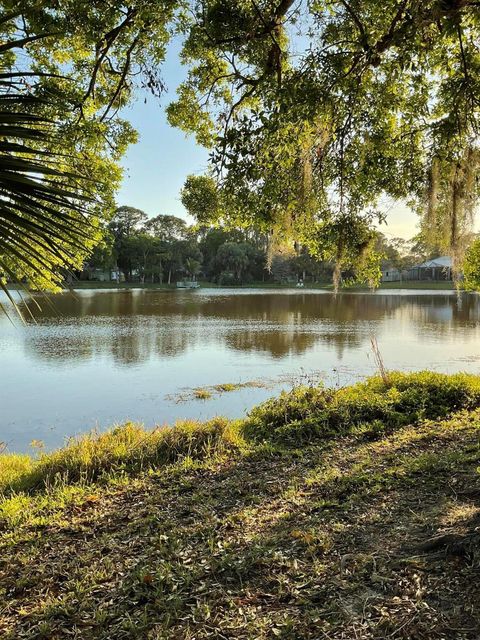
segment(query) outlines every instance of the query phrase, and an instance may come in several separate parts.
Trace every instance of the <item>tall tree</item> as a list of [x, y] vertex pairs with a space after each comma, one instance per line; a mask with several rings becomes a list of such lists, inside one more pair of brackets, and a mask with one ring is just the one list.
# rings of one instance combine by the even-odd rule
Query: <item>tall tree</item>
[[[365, 231], [380, 214], [378, 200], [383, 194], [412, 200], [425, 219], [425, 229], [453, 255], [460, 253], [469, 235], [470, 218], [478, 200], [480, 159], [477, 134], [480, 123], [480, 13], [475, 0], [368, 0], [317, 0], [308, 2], [288, 0], [229, 3], [224, 0], [196, 1], [183, 56], [191, 65], [189, 77], [180, 89], [178, 99], [169, 109], [170, 122], [196, 134], [200, 141], [212, 147], [211, 173], [201, 186], [211, 188], [211, 179], [217, 181], [218, 195], [209, 199], [212, 222], [220, 212], [237, 222], [254, 223], [284, 240], [286, 234], [305, 243], [320, 256], [334, 258], [340, 266], [362, 262], [367, 253], [374, 258], [374, 236]], [[230, 203], [227, 208], [216, 206], [221, 201]]]
[[[139, 241], [138, 237], [149, 217], [142, 210], [128, 206], [123, 206], [116, 209], [114, 216], [108, 226], [109, 230], [113, 237], [113, 248], [116, 258], [118, 266], [123, 272], [126, 279], [131, 280], [132, 276], [133, 270], [138, 270], [140, 265], [139, 253], [147, 251], [145, 239]], [[142, 264], [146, 263], [144, 258]]]
[[169, 25], [179, 4], [176, 0], [117, 2], [94, 0], [46, 0], [39, 2], [5, 0], [0, 17], [0, 99], [2, 150], [0, 184], [0, 284], [5, 290], [5, 278], [27, 280], [27, 284], [39, 288], [56, 288], [61, 282], [66, 268], [78, 268], [101, 236], [99, 230], [102, 219], [108, 218], [113, 210], [113, 195], [121, 177], [118, 161], [126, 146], [136, 138], [130, 124], [118, 116], [118, 110], [127, 103], [135, 86], [142, 85], [157, 95], [163, 88], [158, 72], [169, 36]]
[[150, 219], [144, 224], [145, 231], [162, 240], [181, 240], [186, 238], [187, 234], [187, 226], [185, 220], [172, 215], [159, 215]]

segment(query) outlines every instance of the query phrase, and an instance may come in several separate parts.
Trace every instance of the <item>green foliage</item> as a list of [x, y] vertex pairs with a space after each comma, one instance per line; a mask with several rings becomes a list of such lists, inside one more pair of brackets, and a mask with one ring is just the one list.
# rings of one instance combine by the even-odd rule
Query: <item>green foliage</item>
[[148, 219], [144, 225], [144, 229], [153, 236], [163, 241], [186, 240], [188, 235], [186, 222], [182, 219], [171, 215], [156, 215], [158, 216]]
[[3, 492], [4, 488], [17, 486], [19, 479], [27, 476], [31, 473], [35, 463], [32, 457], [28, 455], [12, 454], [3, 454], [0, 460], [0, 492]]
[[480, 380], [476, 376], [464, 374], [449, 375], [423, 372], [410, 374], [389, 373], [390, 382], [388, 386], [379, 378], [373, 378], [365, 382], [336, 391], [313, 387], [300, 387], [275, 399], [270, 400], [251, 411], [244, 424], [244, 432], [247, 438], [293, 445], [314, 440], [359, 431], [364, 434], [386, 432], [407, 424], [414, 424], [423, 419], [432, 419], [446, 416], [450, 412], [464, 408], [472, 408], [480, 405]]
[[175, 0], [160, 0], [156, 2], [111, 3], [62, 0], [58, 2], [6, 2], [0, 21], [0, 68], [2, 75], [0, 86], [0, 127], [2, 131], [0, 238], [0, 285], [7, 280], [22, 280], [29, 287], [57, 289], [68, 270], [78, 270], [101, 237], [101, 228], [113, 211], [113, 195], [122, 175], [118, 162], [128, 144], [137, 138], [129, 123], [118, 117], [118, 110], [127, 103], [138, 80], [157, 95], [163, 86], [154, 69], [163, 59], [169, 34], [167, 26], [179, 5]]
[[148, 222], [148, 216], [141, 210], [133, 207], [123, 206], [116, 209], [114, 216], [109, 225], [109, 228], [116, 238], [129, 238], [144, 225]]
[[463, 264], [463, 284], [464, 288], [477, 291], [480, 290], [480, 239], [476, 239], [467, 250]]
[[213, 178], [209, 176], [200, 176], [190, 175], [186, 179], [181, 195], [182, 203], [190, 215], [200, 224], [206, 224], [210, 225], [218, 222], [222, 214], [220, 194]]
[[41, 453], [37, 459], [33, 460], [27, 456], [5, 455], [0, 456], [0, 492], [35, 491], [60, 484], [80, 482], [89, 483], [103, 475], [111, 473], [135, 472], [173, 462], [183, 457], [200, 458], [228, 451], [243, 445], [234, 423], [221, 419], [216, 419], [209, 422], [201, 423], [192, 421], [179, 423], [172, 428], [162, 427], [152, 431], [147, 431], [140, 426], [130, 423], [115, 428], [102, 434], [92, 433], [71, 440], [65, 448], [49, 453]]
[[271, 257], [270, 271], [275, 282], [280, 283], [286, 283], [294, 279], [293, 268], [293, 258], [292, 254], [277, 252]]
[[[102, 246], [86, 264], [84, 277], [95, 277], [95, 269], [109, 270], [118, 265], [127, 281], [156, 282], [171, 281], [176, 278], [193, 277], [200, 274], [209, 281], [227, 285], [236, 285], [254, 282], [280, 281], [301, 279], [315, 281], [321, 276], [324, 282], [330, 280], [332, 269], [331, 265], [311, 255], [307, 247], [303, 247], [297, 252], [292, 248], [281, 257], [275, 254], [269, 273], [267, 269], [268, 253], [268, 237], [264, 234], [249, 230], [199, 226], [187, 227], [185, 221], [174, 216], [161, 215], [148, 219], [142, 211], [129, 207], [120, 207], [108, 227], [107, 236]], [[357, 269], [362, 264], [358, 260]]]
[[[277, 241], [307, 247], [311, 256], [336, 263], [335, 284], [344, 276], [375, 285], [379, 275], [379, 258], [368, 235], [373, 222], [382, 218], [378, 205], [383, 194], [409, 199], [427, 214], [422, 232], [426, 244], [444, 247], [455, 257], [454, 271], [470, 238], [471, 221], [478, 195], [480, 157], [475, 144], [479, 121], [480, 54], [476, 44], [479, 28], [478, 10], [474, 2], [367, 2], [321, 0], [298, 6], [292, 0], [247, 2], [162, 0], [107, 3], [63, 0], [35, 3], [24, 1], [5, 4], [6, 13], [0, 20], [2, 69], [5, 73], [0, 88], [9, 118], [25, 98], [23, 117], [35, 118], [8, 136], [7, 160], [14, 157], [24, 200], [4, 200], [23, 207], [23, 231], [5, 216], [2, 233], [3, 278], [25, 276], [31, 285], [56, 287], [65, 268], [77, 268], [97, 242], [113, 208], [113, 193], [121, 177], [118, 159], [136, 136], [129, 123], [118, 115], [139, 86], [159, 95], [164, 87], [158, 72], [172, 32], [184, 34], [182, 61], [189, 66], [189, 76], [180, 87], [177, 101], [168, 108], [169, 120], [212, 148], [211, 163], [206, 176], [189, 176], [182, 194], [184, 205], [199, 223], [254, 229], [269, 237], [271, 251]], [[158, 279], [199, 260], [193, 255], [179, 260], [140, 238], [129, 243], [124, 270]], [[43, 236], [26, 205], [47, 214]], [[69, 210], [61, 236], [53, 219]], [[164, 241], [166, 232], [152, 227], [142, 230]], [[37, 192], [33, 201], [25, 202], [27, 184]], [[178, 228], [175, 239], [187, 241]], [[13, 189], [10, 175], [4, 188]]]
[[117, 209], [107, 229], [102, 251], [95, 254], [86, 264], [85, 269], [88, 276], [95, 269], [109, 269], [115, 265], [122, 271], [126, 280], [162, 282], [164, 275], [168, 274], [168, 283], [176, 272], [195, 274], [200, 270], [202, 256], [195, 238], [188, 229], [184, 220], [171, 215], [160, 215], [149, 219], [144, 212], [136, 208], [123, 206]]
[[23, 279], [30, 287], [55, 289], [63, 279], [62, 268], [80, 268], [86, 256], [100, 237], [96, 215], [100, 204], [96, 199], [94, 182], [77, 172], [78, 153], [59, 153], [59, 130], [44, 113], [44, 102], [20, 90], [16, 74], [7, 70], [7, 62], [0, 51], [0, 68], [3, 72], [0, 87], [0, 132], [2, 139], [0, 155], [0, 285], [12, 301], [5, 284], [7, 279]]
[[[302, 242], [319, 254], [339, 252], [339, 270], [358, 261], [358, 245], [363, 243], [363, 226], [384, 218], [379, 205], [384, 194], [408, 200], [425, 215], [424, 235], [456, 256], [468, 240], [472, 214], [478, 198], [479, 157], [475, 142], [479, 125], [480, 56], [477, 44], [480, 20], [475, 3], [356, 1], [328, 2], [324, 0], [297, 5], [292, 1], [227, 3], [222, 0], [209, 0], [195, 5], [185, 22], [189, 30], [183, 50], [184, 61], [191, 65], [189, 77], [182, 86], [174, 108], [176, 125], [195, 133], [204, 131], [206, 118], [216, 135], [209, 172], [217, 181], [204, 177], [222, 203], [223, 218], [233, 224], [254, 225], [261, 230]], [[369, 266], [358, 271], [359, 280], [372, 280], [379, 276], [371, 253]], [[197, 197], [201, 219], [218, 220], [219, 206], [204, 207]]]
[[241, 282], [242, 278], [242, 272], [249, 266], [249, 252], [250, 246], [246, 243], [232, 243], [228, 242], [221, 245], [218, 249], [216, 256], [216, 261], [221, 271], [231, 271], [238, 282]]

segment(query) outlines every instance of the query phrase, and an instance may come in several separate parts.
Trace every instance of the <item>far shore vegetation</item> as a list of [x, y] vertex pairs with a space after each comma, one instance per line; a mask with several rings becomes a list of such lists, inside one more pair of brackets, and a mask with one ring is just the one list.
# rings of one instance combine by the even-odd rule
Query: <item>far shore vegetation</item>
[[[399, 238], [389, 239], [377, 230], [374, 235], [375, 248], [379, 258], [379, 270], [375, 278], [358, 282], [352, 269], [345, 268], [335, 276], [335, 261], [319, 258], [306, 246], [280, 250], [271, 253], [268, 234], [249, 230], [219, 228], [197, 225], [189, 226], [180, 218], [169, 215], [159, 215], [151, 219], [141, 210], [125, 206], [117, 209], [101, 245], [85, 263], [83, 268], [70, 277], [68, 284], [74, 288], [87, 287], [97, 288], [122, 287], [169, 288], [185, 281], [197, 281], [204, 287], [258, 287], [273, 288], [302, 287], [328, 289], [376, 288], [380, 286], [387, 288], [454, 288], [450, 270], [424, 273], [430, 279], [421, 281], [412, 279], [419, 276], [411, 269], [434, 255], [436, 249], [428, 246], [419, 235], [410, 241]], [[399, 278], [393, 282], [381, 282], [383, 271], [392, 273], [392, 268]]]
[[[74, 289], [83, 290], [93, 289], [100, 290], [123, 290], [136, 289], [177, 291], [176, 284], [170, 284], [130, 282], [109, 282], [73, 280], [64, 290]], [[331, 282], [307, 283], [300, 289], [293, 283], [252, 282], [248, 284], [239, 284], [223, 285], [212, 282], [198, 280], [200, 288], [209, 289], [235, 288], [242, 289], [286, 289], [298, 291], [316, 289], [333, 291], [334, 287]], [[401, 289], [410, 290], [453, 290], [457, 287], [452, 281], [433, 281], [429, 280], [419, 281], [410, 281], [406, 280], [402, 282], [391, 282], [381, 283], [374, 289], [379, 290], [397, 290]], [[342, 287], [341, 291], [366, 291], [371, 289], [364, 285], [353, 284], [348, 286]], [[8, 286], [12, 290], [23, 289], [22, 285], [12, 283]]]
[[[85, 281], [78, 280], [73, 282], [70, 286], [74, 289], [153, 289], [176, 290], [176, 285], [154, 283], [125, 282], [119, 283], [111, 282]], [[451, 281], [410, 281], [406, 280], [402, 282], [392, 282], [380, 283], [376, 289], [383, 290], [409, 289], [432, 290], [451, 290], [455, 289], [455, 284]], [[202, 288], [228, 288], [232, 287], [236, 288], [257, 289], [298, 289], [294, 283], [283, 283], [253, 282], [248, 284], [232, 285], [223, 285], [212, 282], [204, 281], [200, 280], [199, 283]], [[304, 285], [303, 289], [323, 289], [333, 291], [333, 284], [328, 282], [322, 282], [318, 283], [308, 283]], [[368, 287], [359, 285], [352, 285], [343, 287], [343, 291], [368, 290]]]

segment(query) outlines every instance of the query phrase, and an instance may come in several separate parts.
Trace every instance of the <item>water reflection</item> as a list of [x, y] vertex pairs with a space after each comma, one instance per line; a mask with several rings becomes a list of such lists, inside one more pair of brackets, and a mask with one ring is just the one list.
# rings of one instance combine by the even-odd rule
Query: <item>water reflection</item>
[[54, 298], [54, 308], [43, 305], [42, 311], [36, 313], [37, 325], [32, 325], [22, 333], [27, 353], [34, 359], [55, 362], [86, 361], [108, 356], [118, 365], [142, 364], [154, 357], [175, 357], [191, 349], [214, 342], [238, 351], [267, 353], [274, 358], [303, 354], [319, 342], [334, 346], [338, 358], [342, 358], [345, 351], [360, 346], [379, 324], [394, 320], [398, 327], [407, 325], [421, 336], [427, 333], [446, 334], [453, 328], [475, 328], [479, 315], [480, 297], [464, 294], [460, 305], [455, 295], [447, 294], [426, 295], [422, 294], [394, 295], [341, 294], [335, 297], [329, 294], [230, 293], [142, 291], [129, 291], [65, 293]]
[[480, 296], [463, 294], [460, 302], [453, 293], [363, 294], [346, 293], [335, 296], [326, 292], [253, 290], [148, 291], [84, 291], [51, 297], [52, 306], [39, 299], [43, 310], [35, 312], [37, 323], [13, 329], [6, 320], [0, 320], [0, 349], [3, 392], [0, 440], [6, 440], [23, 448], [33, 436], [57, 445], [64, 435], [130, 418], [152, 424], [182, 417], [208, 417], [220, 413], [238, 415], [273, 391], [253, 390], [224, 396], [205, 404], [177, 405], [164, 399], [181, 388], [266, 377], [273, 378], [319, 369], [329, 383], [347, 383], [375, 369], [369, 354], [371, 334], [375, 334], [388, 367], [409, 369], [476, 370], [480, 357], [479, 330]]

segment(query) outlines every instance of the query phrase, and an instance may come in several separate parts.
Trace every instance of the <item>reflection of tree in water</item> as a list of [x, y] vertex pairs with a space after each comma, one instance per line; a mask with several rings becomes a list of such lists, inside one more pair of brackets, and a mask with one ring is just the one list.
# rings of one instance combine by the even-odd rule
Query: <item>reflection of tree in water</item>
[[113, 339], [109, 349], [116, 363], [121, 364], [139, 364], [147, 361], [153, 356], [159, 356], [163, 358], [174, 357], [184, 352], [193, 343], [191, 332], [176, 330], [175, 324], [169, 328], [159, 325], [158, 320], [142, 317], [136, 322], [132, 322], [128, 333], [122, 333]]
[[364, 320], [378, 320], [384, 317], [387, 310], [385, 306], [376, 302], [375, 296], [353, 295], [347, 294], [335, 296], [328, 294], [293, 294], [289, 295], [264, 293], [266, 294], [243, 294], [230, 297], [214, 296], [208, 298], [202, 302], [202, 296], [198, 297], [197, 307], [203, 316], [210, 316], [221, 317], [225, 319], [242, 319], [251, 321], [270, 322], [288, 326], [297, 326], [314, 321], [325, 320], [332, 321], [340, 324], [354, 321], [360, 318]]
[[239, 293], [231, 295], [227, 293], [152, 291], [130, 291], [69, 293], [53, 297], [53, 308], [45, 304], [37, 315], [39, 324], [25, 329], [25, 348], [37, 359], [60, 362], [84, 361], [107, 355], [120, 364], [139, 364], [153, 357], [172, 357], [183, 353], [187, 348], [204, 345], [209, 340], [239, 351], [267, 352], [277, 359], [291, 354], [300, 355], [320, 342], [334, 346], [340, 360], [345, 350], [358, 347], [367, 339], [373, 325], [388, 319], [399, 320], [421, 336], [427, 331], [446, 332], [457, 326], [476, 327], [480, 309], [480, 298], [474, 295], [463, 295], [461, 305], [453, 295], [375, 295], [346, 293], [335, 296], [328, 294]]
[[24, 341], [25, 349], [28, 354], [33, 355], [36, 360], [43, 361], [61, 362], [80, 361], [89, 361], [94, 355], [96, 350], [93, 342], [90, 338], [91, 334], [86, 334], [83, 332], [77, 333], [78, 326], [67, 325], [62, 327], [60, 332], [56, 326], [50, 327], [38, 327], [32, 326], [24, 330]]
[[280, 358], [290, 355], [301, 355], [319, 342], [335, 347], [338, 358], [342, 359], [345, 350], [358, 347], [366, 336], [365, 331], [359, 332], [350, 331], [344, 326], [332, 326], [330, 331], [322, 331], [320, 326], [313, 330], [303, 331], [300, 326], [294, 329], [285, 328], [280, 325], [267, 330], [245, 329], [239, 332], [228, 332], [225, 338], [225, 343], [231, 348], [241, 351], [266, 352], [275, 358]]
[[[458, 297], [454, 295], [437, 295], [433, 296], [409, 295], [404, 304], [397, 311], [394, 317], [410, 323], [416, 328], [418, 334], [422, 335], [433, 332], [437, 335], [452, 334], [452, 329], [459, 327], [466, 329], [477, 329], [480, 317], [480, 297], [474, 294], [463, 293]], [[466, 334], [463, 332], [458, 334], [459, 339], [464, 340]]]
[[89, 322], [87, 326], [75, 323], [68, 323], [60, 325], [32, 326], [25, 330], [25, 350], [38, 360], [64, 363], [86, 361], [107, 355], [112, 357], [117, 364], [139, 364], [147, 361], [154, 355], [165, 357], [173, 357], [185, 351], [192, 342], [191, 332], [169, 328], [159, 324], [159, 319], [140, 316], [136, 318], [122, 319], [121, 323], [99, 321]]
[[275, 322], [283, 324], [296, 324], [311, 320], [325, 318], [339, 322], [349, 322], [360, 317], [365, 320], [381, 319], [392, 309], [402, 304], [400, 297], [376, 296], [349, 294], [341, 294], [335, 297], [330, 294], [287, 294], [265, 293], [230, 295], [226, 294], [214, 295], [168, 291], [128, 291], [67, 293], [52, 297], [54, 309], [47, 305], [42, 305], [42, 312], [34, 311], [39, 320], [61, 316], [70, 317], [102, 316], [107, 317], [162, 316], [201, 317], [205, 318], [240, 319]]
[[225, 342], [227, 346], [236, 350], [244, 352], [252, 351], [255, 352], [267, 352], [275, 358], [280, 358], [286, 355], [298, 355], [303, 353], [313, 346], [318, 341], [318, 336], [311, 333], [303, 333], [300, 331], [288, 331], [282, 330], [260, 331], [246, 329], [238, 332], [228, 332], [225, 337]]

